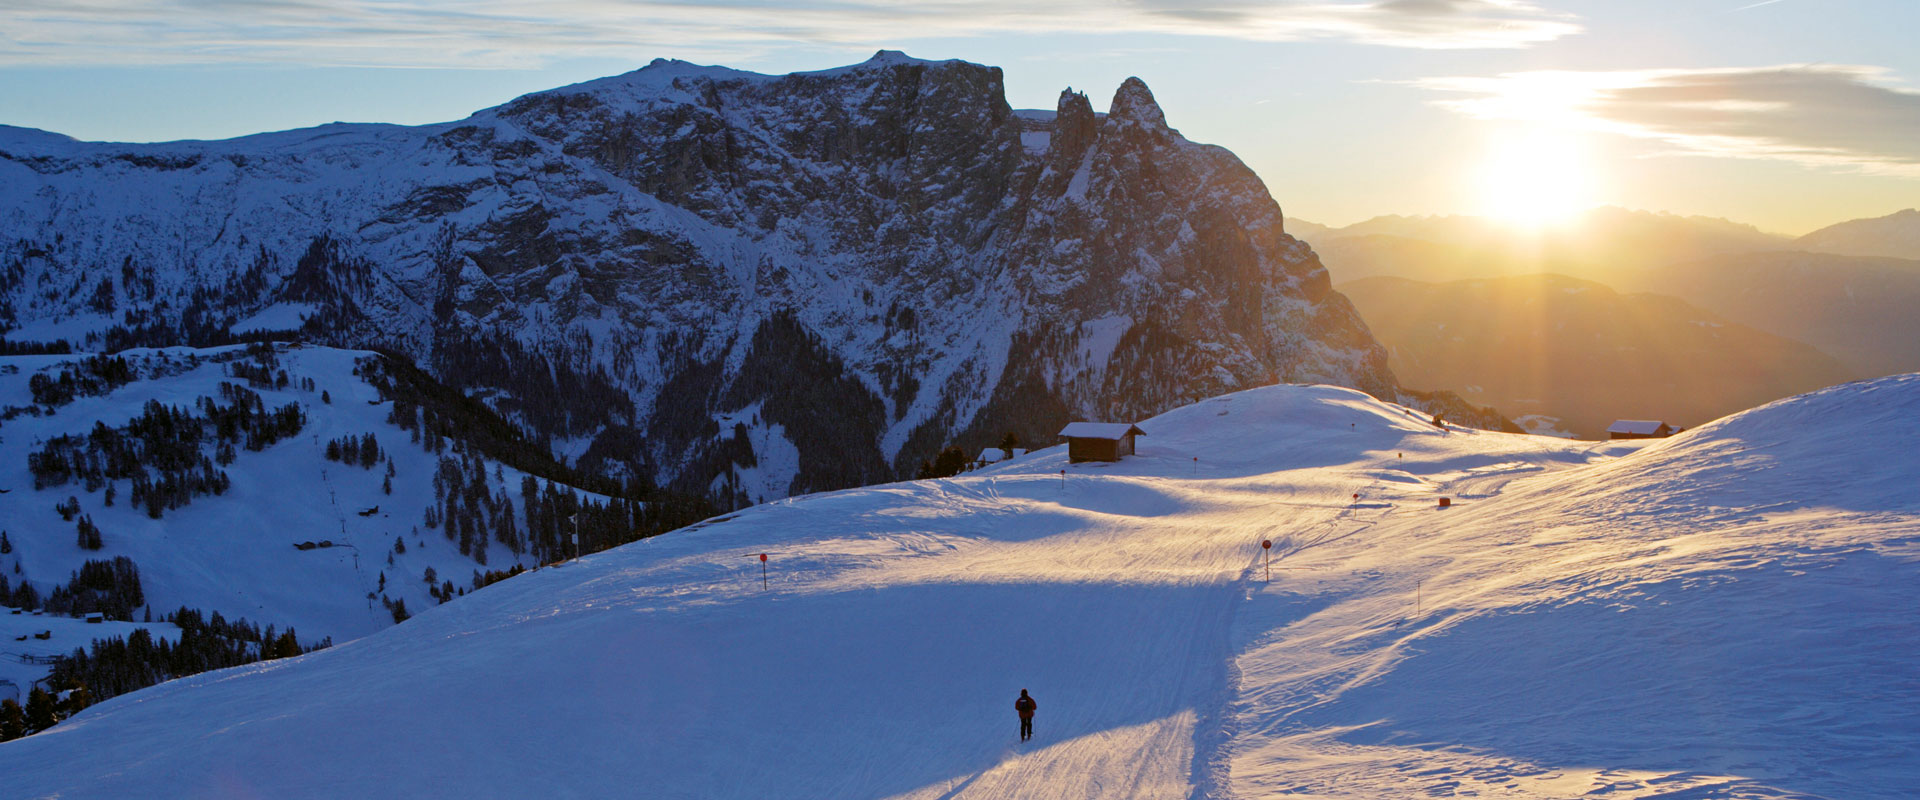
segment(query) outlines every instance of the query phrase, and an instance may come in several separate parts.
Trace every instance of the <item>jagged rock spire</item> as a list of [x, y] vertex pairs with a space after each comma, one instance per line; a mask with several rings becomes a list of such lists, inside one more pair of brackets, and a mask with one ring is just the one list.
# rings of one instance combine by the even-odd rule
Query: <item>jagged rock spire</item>
[[1165, 128], [1166, 120], [1151, 91], [1139, 77], [1129, 77], [1123, 82], [1114, 95], [1108, 114], [1110, 119], [1124, 123], [1137, 123], [1145, 126]]
[[1070, 87], [1061, 93], [1057, 103], [1053, 137], [1053, 150], [1059, 169], [1070, 170], [1074, 168], [1095, 138], [1098, 123], [1088, 98], [1085, 93], [1075, 91]]

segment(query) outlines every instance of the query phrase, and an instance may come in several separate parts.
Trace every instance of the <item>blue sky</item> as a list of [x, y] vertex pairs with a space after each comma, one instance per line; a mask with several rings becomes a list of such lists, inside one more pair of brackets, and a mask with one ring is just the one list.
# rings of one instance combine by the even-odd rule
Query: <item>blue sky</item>
[[456, 119], [527, 92], [627, 71], [662, 56], [777, 73], [859, 62], [883, 47], [925, 58], [958, 58], [1005, 67], [1010, 101], [1017, 107], [1049, 107], [1067, 85], [1088, 92], [1100, 106], [1129, 74], [1147, 80], [1175, 126], [1194, 139], [1228, 146], [1260, 173], [1289, 215], [1341, 225], [1379, 214], [1496, 213], [1505, 206], [1596, 203], [1729, 218], [1789, 234], [1920, 204], [1920, 3], [1900, 0], [1300, 0], [1281, 2], [1157, 0], [890, 4], [865, 0], [693, 3], [467, 0], [11, 0], [0, 12], [0, 123], [48, 129], [85, 139], [136, 141], [223, 137], [344, 120], [419, 123]]

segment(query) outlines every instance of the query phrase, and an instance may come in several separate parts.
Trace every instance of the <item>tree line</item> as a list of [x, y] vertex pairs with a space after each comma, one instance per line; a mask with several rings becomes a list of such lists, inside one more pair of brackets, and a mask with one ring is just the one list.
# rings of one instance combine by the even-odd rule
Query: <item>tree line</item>
[[35, 685], [24, 708], [10, 699], [0, 702], [0, 742], [39, 732], [95, 703], [169, 680], [202, 672], [304, 654], [331, 646], [330, 637], [310, 646], [301, 644], [293, 627], [279, 632], [271, 624], [264, 629], [243, 619], [227, 620], [217, 612], [209, 614], [184, 606], [162, 618], [180, 628], [177, 643], [155, 636], [144, 627], [124, 635], [96, 639], [89, 648], [76, 648], [71, 654], [58, 657], [46, 682], [67, 694], [63, 700]]
[[72, 402], [79, 397], [104, 395], [137, 379], [138, 375], [125, 358], [96, 355], [81, 360], [52, 375], [42, 372], [30, 376], [28, 383], [30, 393], [35, 403], [49, 407], [58, 407]]
[[136, 564], [129, 557], [117, 556], [110, 560], [87, 560], [78, 571], [72, 573], [68, 584], [54, 588], [43, 598], [38, 590], [25, 579], [13, 587], [5, 575], [0, 575], [0, 604], [27, 611], [39, 610], [72, 616], [82, 616], [89, 613], [100, 612], [110, 619], [132, 621], [133, 611], [145, 605], [145, 598]]
[[109, 488], [108, 504], [112, 504], [111, 482], [124, 479], [130, 483], [131, 501], [153, 518], [188, 504], [196, 496], [224, 493], [232, 481], [221, 467], [234, 461], [236, 444], [255, 452], [301, 431], [307, 418], [296, 402], [269, 411], [256, 393], [232, 383], [222, 383], [220, 392], [226, 404], [202, 396], [196, 409], [168, 406], [150, 399], [140, 415], [115, 429], [98, 422], [88, 435], [62, 434], [28, 454], [28, 467], [37, 490], [79, 481], [88, 492]]

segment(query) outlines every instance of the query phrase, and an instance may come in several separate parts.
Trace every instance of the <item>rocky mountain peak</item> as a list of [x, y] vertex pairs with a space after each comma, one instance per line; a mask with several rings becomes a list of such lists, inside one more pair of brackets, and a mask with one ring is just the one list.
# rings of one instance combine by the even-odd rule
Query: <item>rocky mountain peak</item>
[[219, 342], [266, 329], [312, 341], [401, 351], [487, 402], [536, 437], [566, 443], [583, 469], [646, 479], [734, 504], [900, 477], [949, 444], [995, 443], [1010, 430], [1038, 445], [1070, 419], [1140, 419], [1203, 396], [1281, 381], [1338, 383], [1392, 396], [1386, 356], [1307, 247], [1282, 231], [1279, 207], [1256, 175], [1225, 149], [1190, 143], [1169, 127], [1145, 82], [1127, 79], [1103, 122], [1084, 93], [1065, 91], [1054, 114], [1017, 115], [1008, 105], [999, 68], [882, 51], [861, 65], [778, 76], [664, 60], [627, 74], [525, 96], [461, 123], [413, 128], [341, 125], [323, 137], [255, 137], [244, 159], [225, 157], [232, 144], [87, 145], [87, 159], [69, 159], [70, 145], [0, 147], [0, 282], [0, 330], [13, 340], [71, 339], [80, 349]]
[[880, 49], [864, 63], [868, 65], [889, 65], [921, 62], [921, 60], [910, 57], [902, 51], [896, 50]]
[[1057, 103], [1051, 147], [1056, 168], [1063, 170], [1071, 170], [1076, 166], [1095, 138], [1098, 122], [1087, 95], [1069, 88], [1061, 93]]
[[1108, 114], [1110, 119], [1125, 124], [1131, 123], [1154, 128], [1163, 128], [1167, 126], [1164, 114], [1146, 83], [1137, 77], [1128, 77], [1115, 92]]
[[1070, 119], [1083, 119], [1090, 122], [1095, 119], [1088, 96], [1069, 87], [1062, 91], [1057, 102], [1056, 111], [1056, 119], [1062, 121]]

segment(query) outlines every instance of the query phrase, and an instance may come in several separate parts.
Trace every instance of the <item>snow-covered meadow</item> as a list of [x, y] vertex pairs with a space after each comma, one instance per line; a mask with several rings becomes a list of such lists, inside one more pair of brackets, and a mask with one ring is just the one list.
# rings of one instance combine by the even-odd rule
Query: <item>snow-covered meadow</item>
[[[8, 793], [24, 797], [646, 796], [651, 797], [1358, 797], [1890, 798], [1907, 796], [1920, 774], [1920, 727], [1907, 712], [1920, 698], [1920, 580], [1920, 452], [1911, 420], [1920, 409], [1920, 376], [1902, 376], [1796, 397], [1653, 443], [1598, 443], [1432, 427], [1425, 416], [1337, 387], [1271, 386], [1204, 401], [1144, 422], [1138, 455], [1116, 464], [1069, 464], [1058, 446], [953, 479], [904, 483], [782, 500], [496, 584], [396, 626], [315, 654], [182, 679], [98, 705], [45, 733], [0, 746]], [[1022, 687], [1039, 700], [1035, 739], [1019, 743], [1012, 701]], [[1274, 543], [1269, 583], [1259, 542]]]

